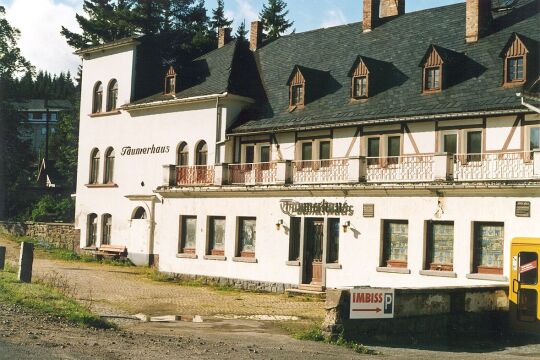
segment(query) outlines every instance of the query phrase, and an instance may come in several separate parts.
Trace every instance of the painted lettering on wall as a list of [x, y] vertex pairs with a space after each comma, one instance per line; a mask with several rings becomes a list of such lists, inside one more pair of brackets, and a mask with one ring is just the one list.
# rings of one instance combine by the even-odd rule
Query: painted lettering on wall
[[352, 216], [354, 213], [354, 208], [346, 202], [342, 203], [332, 203], [325, 200], [317, 203], [301, 203], [289, 199], [285, 199], [280, 202], [282, 212], [290, 216], [301, 215], [339, 215]]
[[132, 148], [131, 146], [127, 146], [123, 147], [121, 152], [121, 156], [146, 155], [155, 154], [162, 154], [169, 153], [170, 149], [170, 146], [158, 146], [152, 145], [151, 147], [139, 148]]

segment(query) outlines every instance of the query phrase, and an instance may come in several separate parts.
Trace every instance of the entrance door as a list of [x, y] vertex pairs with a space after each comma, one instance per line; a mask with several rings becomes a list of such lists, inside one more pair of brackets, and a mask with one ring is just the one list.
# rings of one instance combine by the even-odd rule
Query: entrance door
[[510, 288], [510, 306], [512, 327], [514, 331], [525, 332], [540, 333], [540, 322], [539, 293], [540, 289], [538, 268], [540, 249], [536, 246], [528, 246], [512, 245], [512, 272]]
[[323, 245], [324, 223], [324, 219], [320, 218], [307, 218], [305, 221], [304, 255], [304, 276], [303, 283], [305, 284], [322, 285], [323, 281]]

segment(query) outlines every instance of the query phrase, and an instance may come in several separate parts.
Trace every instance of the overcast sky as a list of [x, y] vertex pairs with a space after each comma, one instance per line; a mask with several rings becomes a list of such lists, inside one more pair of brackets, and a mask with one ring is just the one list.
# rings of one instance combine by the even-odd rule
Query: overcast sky
[[[52, 73], [57, 73], [69, 70], [74, 74], [80, 62], [79, 58], [72, 54], [74, 50], [67, 45], [64, 38], [59, 34], [62, 25], [73, 31], [77, 31], [78, 27], [75, 18], [76, 13], [82, 14], [82, 0], [0, 0], [0, 4], [6, 7], [8, 21], [22, 32], [19, 44], [24, 56], [31, 61], [36, 68], [46, 70]], [[294, 28], [299, 32], [325, 27], [360, 21], [362, 14], [362, 0], [286, 0], [290, 11], [289, 18], [294, 21]], [[228, 17], [235, 19], [235, 29], [245, 18], [246, 24], [258, 18], [258, 14], [266, 0], [225, 0], [226, 13]], [[465, 0], [408, 0], [406, 12], [461, 2]], [[216, 5], [217, 0], [205, 0], [209, 12]]]

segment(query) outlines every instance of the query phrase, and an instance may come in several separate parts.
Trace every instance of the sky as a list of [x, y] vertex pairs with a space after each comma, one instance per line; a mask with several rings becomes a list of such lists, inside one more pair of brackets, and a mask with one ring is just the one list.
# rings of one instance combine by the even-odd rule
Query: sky
[[[67, 45], [64, 38], [60, 34], [61, 26], [65, 26], [72, 31], [77, 31], [78, 27], [75, 17], [76, 13], [82, 14], [82, 0], [0, 0], [0, 6], [6, 7], [6, 15], [9, 22], [21, 31], [19, 46], [24, 56], [39, 70], [45, 70], [54, 74], [69, 71], [76, 73], [80, 60], [77, 56], [73, 55], [74, 50]], [[289, 11], [289, 19], [294, 21], [293, 27], [297, 32], [361, 21], [363, 0], [286, 0]], [[247, 24], [256, 19], [266, 0], [225, 0], [226, 17], [234, 19], [234, 29], [244, 20]], [[407, 0], [406, 5], [406, 11], [410, 12], [418, 10], [461, 2], [465, 0]], [[216, 4], [217, 0], [205, 0], [206, 6], [209, 12]]]

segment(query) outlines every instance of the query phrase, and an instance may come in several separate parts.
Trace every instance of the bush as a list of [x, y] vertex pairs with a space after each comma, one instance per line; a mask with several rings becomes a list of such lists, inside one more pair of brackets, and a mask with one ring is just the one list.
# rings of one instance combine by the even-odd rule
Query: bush
[[71, 198], [61, 194], [59, 195], [45, 195], [35, 204], [31, 212], [30, 219], [37, 222], [49, 222], [58, 221], [69, 222], [73, 221], [74, 215], [74, 205]]

